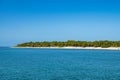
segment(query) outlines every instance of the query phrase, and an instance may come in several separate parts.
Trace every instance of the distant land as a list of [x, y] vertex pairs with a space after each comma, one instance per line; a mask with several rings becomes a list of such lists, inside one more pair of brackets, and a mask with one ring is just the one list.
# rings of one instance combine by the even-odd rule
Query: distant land
[[107, 40], [93, 41], [81, 41], [69, 40], [67, 41], [54, 41], [48, 42], [50, 41], [36, 42], [27, 42], [16, 45], [15, 47], [99, 47], [103, 48], [116, 47], [120, 47], [120, 41], [111, 41]]

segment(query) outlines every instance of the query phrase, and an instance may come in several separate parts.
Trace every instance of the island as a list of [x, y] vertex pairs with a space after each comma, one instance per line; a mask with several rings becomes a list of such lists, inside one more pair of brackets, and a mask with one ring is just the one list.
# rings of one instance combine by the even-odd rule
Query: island
[[61, 48], [64, 49], [62, 48], [67, 49], [105, 49], [116, 50], [120, 50], [120, 41], [111, 41], [107, 40], [95, 41], [81, 41], [70, 40], [66, 41], [50, 41], [36, 42], [27, 42], [20, 44], [19, 44], [13, 47], [16, 48]]

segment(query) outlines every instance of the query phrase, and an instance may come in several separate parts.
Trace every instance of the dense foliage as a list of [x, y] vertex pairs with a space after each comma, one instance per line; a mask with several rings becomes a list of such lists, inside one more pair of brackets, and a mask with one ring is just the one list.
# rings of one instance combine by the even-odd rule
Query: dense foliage
[[108, 40], [104, 41], [81, 41], [67, 40], [69, 41], [61, 42], [56, 41], [48, 42], [47, 41], [41, 42], [28, 42], [20, 44], [19, 44], [15, 47], [69, 47], [67, 46], [76, 47], [101, 47], [105, 48], [110, 47], [120, 47], [120, 41], [106, 41]]

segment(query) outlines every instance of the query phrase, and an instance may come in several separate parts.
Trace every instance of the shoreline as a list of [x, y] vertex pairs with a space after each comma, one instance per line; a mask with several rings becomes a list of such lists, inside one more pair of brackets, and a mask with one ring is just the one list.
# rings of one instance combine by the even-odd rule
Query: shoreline
[[120, 47], [110, 47], [106, 48], [98, 47], [10, 47], [13, 48], [35, 48], [48, 49], [79, 49], [92, 50], [120, 50]]

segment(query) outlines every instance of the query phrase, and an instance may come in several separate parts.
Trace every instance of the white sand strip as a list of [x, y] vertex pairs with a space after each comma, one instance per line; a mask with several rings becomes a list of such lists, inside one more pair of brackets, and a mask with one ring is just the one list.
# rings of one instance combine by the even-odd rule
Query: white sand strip
[[97, 47], [11, 47], [14, 48], [45, 48], [58, 49], [89, 49], [102, 50], [120, 50], [120, 47], [111, 47], [107, 48]]

